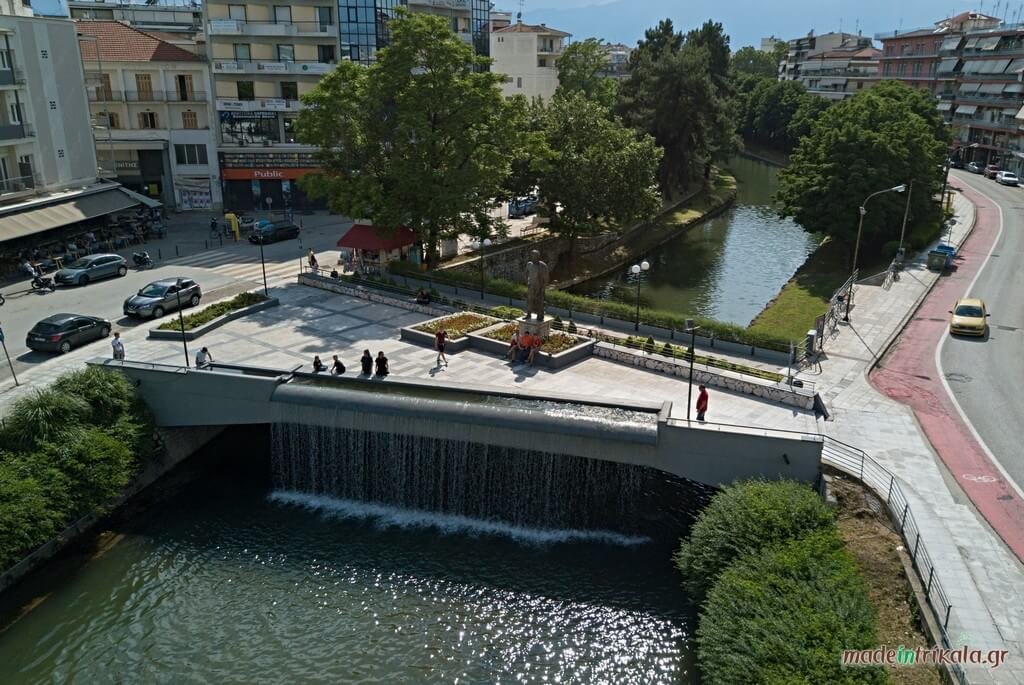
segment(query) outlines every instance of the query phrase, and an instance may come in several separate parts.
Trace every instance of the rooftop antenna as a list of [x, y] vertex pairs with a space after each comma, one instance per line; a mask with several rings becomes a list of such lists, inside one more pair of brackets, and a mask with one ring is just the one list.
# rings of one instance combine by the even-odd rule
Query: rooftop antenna
[[517, 15], [517, 22], [522, 23], [523, 16], [524, 10], [525, 0], [519, 0], [519, 9]]

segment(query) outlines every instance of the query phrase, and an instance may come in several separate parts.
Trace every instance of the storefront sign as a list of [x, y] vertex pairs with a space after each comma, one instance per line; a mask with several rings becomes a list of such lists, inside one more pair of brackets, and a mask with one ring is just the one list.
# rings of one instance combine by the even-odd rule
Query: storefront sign
[[262, 101], [262, 105], [264, 109], [279, 111], [288, 110], [288, 101], [285, 99], [279, 99], [267, 98]]
[[313, 168], [254, 168], [248, 169], [228, 168], [221, 170], [221, 177], [225, 180], [275, 180], [298, 179], [308, 173], [319, 171], [319, 169]]
[[333, 64], [312, 62], [302, 64], [301, 69], [302, 72], [318, 74], [324, 74], [329, 72], [333, 68]]
[[238, 62], [230, 61], [224, 62], [214, 62], [215, 70], [219, 71], [232, 72], [237, 72], [242, 70], [241, 66]]
[[245, 111], [245, 101], [237, 100], [217, 99], [217, 110], [236, 111]]
[[239, 22], [235, 20], [211, 20], [209, 23], [211, 34], [240, 33], [240, 29]]
[[226, 122], [264, 119], [276, 119], [279, 115], [273, 112], [257, 111], [220, 111], [219, 116], [221, 121]]
[[281, 62], [265, 62], [260, 64], [260, 70], [271, 73], [285, 73], [288, 71], [288, 67], [287, 63]]

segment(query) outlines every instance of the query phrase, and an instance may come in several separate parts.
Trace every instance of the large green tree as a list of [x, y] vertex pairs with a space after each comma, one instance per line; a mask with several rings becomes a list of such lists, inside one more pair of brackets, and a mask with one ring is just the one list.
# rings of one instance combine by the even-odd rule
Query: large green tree
[[603, 48], [601, 39], [589, 38], [572, 44], [561, 53], [556, 62], [559, 84], [556, 92], [560, 94], [580, 93], [606, 107], [610, 107], [615, 103], [617, 89], [615, 80], [607, 75], [608, 65], [608, 57]]
[[750, 46], [744, 46], [732, 55], [731, 62], [733, 67], [737, 73], [773, 78], [777, 76], [778, 70], [778, 64], [773, 53], [767, 53]]
[[[893, 82], [863, 91], [825, 111], [791, 156], [789, 165], [780, 175], [778, 198], [783, 214], [793, 217], [807, 229], [829, 235], [847, 245], [852, 262], [861, 205], [870, 194], [905, 183], [915, 184], [910, 200], [910, 223], [938, 220], [934, 199], [941, 183], [941, 164], [949, 143], [946, 131], [937, 127], [931, 117], [931, 110], [923, 111], [918, 98], [908, 86]], [[862, 252], [899, 238], [906, 194], [884, 193], [872, 199], [863, 223]]]
[[811, 125], [830, 104], [826, 99], [807, 93], [802, 85], [795, 81], [780, 81], [770, 78], [749, 76], [738, 74], [735, 80], [736, 88], [735, 94], [737, 129], [744, 138], [786, 152], [792, 150], [802, 137], [809, 134]]
[[310, 195], [326, 197], [332, 210], [356, 218], [367, 218], [387, 230], [407, 225], [425, 244], [429, 264], [436, 262], [441, 237], [477, 231], [474, 218], [482, 215], [496, 199], [506, 195], [511, 164], [523, 139], [516, 124], [524, 105], [521, 99], [505, 100], [498, 89], [502, 77], [485, 69], [489, 62], [453, 33], [448, 22], [437, 16], [401, 13], [389, 25], [392, 40], [369, 68], [343, 61], [302, 99], [306, 106], [299, 115], [298, 129], [301, 142], [317, 145], [323, 171], [306, 176], [301, 183]]

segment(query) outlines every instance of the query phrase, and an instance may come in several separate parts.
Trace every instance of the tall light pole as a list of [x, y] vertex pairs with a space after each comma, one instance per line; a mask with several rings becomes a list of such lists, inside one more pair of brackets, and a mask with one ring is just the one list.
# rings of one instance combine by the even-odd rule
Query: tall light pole
[[[944, 177], [942, 189], [940, 196], [940, 210], [945, 202], [946, 191], [948, 184], [948, 180], [951, 164], [951, 157], [947, 156], [944, 173]], [[965, 147], [969, 149], [974, 149], [979, 147], [979, 143], [973, 143], [966, 146], [957, 146], [952, 152], [959, 152], [962, 160], [962, 151]]]
[[179, 278], [176, 284], [176, 293], [177, 305], [179, 316], [179, 323], [182, 339], [186, 364], [186, 368], [190, 367], [189, 355], [187, 347], [187, 342], [183, 320], [183, 316], [180, 295], [181, 283], [181, 279]]
[[492, 241], [488, 238], [484, 238], [480, 241], [474, 241], [473, 245], [479, 249], [480, 253], [479, 258], [480, 270], [480, 297], [482, 301], [485, 296], [485, 265], [484, 261], [486, 248], [492, 245]]
[[644, 260], [638, 264], [635, 264], [629, 269], [636, 279], [636, 303], [635, 326], [635, 331], [639, 331], [640, 296], [640, 289], [642, 278], [642, 274], [650, 269], [650, 265], [648, 261]]
[[687, 330], [691, 336], [691, 342], [689, 358], [689, 374], [688, 389], [687, 412], [687, 421], [689, 421], [691, 416], [692, 394], [692, 389], [693, 371], [695, 352], [695, 334], [699, 327], [692, 324], [692, 320]]
[[901, 229], [899, 244], [899, 250], [902, 250], [906, 227], [908, 219], [910, 203], [913, 189], [913, 180], [911, 180], [908, 188], [904, 214]]
[[264, 286], [265, 296], [269, 297], [266, 275], [265, 266], [264, 251], [264, 247], [262, 238], [258, 236], [258, 241], [260, 252], [260, 256], [262, 273]]
[[[856, 274], [859, 254], [859, 245], [862, 233], [863, 219], [867, 212], [866, 205], [870, 199], [877, 195], [889, 192], [896, 192], [903, 193], [906, 189], [906, 184], [899, 185], [870, 194], [859, 207], [859, 214], [860, 216], [851, 273], [851, 279]], [[849, 290], [846, 296], [846, 308], [843, 320], [849, 322], [850, 303], [852, 292], [852, 282]]]

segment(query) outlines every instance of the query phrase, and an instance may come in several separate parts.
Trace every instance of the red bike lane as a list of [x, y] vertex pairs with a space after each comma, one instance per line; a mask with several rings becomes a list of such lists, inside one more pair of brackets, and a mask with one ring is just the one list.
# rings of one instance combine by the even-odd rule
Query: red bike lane
[[1013, 486], [993, 462], [962, 418], [942, 381], [936, 359], [936, 352], [948, 327], [948, 311], [955, 300], [963, 296], [985, 261], [999, 233], [1000, 223], [999, 210], [988, 199], [964, 186], [962, 193], [975, 204], [977, 212], [975, 228], [956, 256], [955, 270], [941, 277], [906, 327], [897, 343], [870, 376], [870, 382], [881, 393], [911, 408], [929, 441], [948, 469], [982, 515], [1018, 558], [1024, 561], [1024, 503]]

